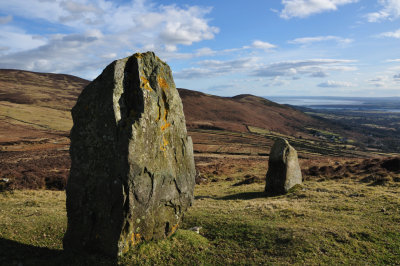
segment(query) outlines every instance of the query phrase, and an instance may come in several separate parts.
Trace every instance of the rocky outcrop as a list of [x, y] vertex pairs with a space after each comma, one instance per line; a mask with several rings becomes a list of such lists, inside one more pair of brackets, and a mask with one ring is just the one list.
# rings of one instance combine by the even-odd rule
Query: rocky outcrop
[[141, 54], [137, 53], [130, 57], [115, 61], [105, 68], [100, 76], [84, 89], [72, 111], [74, 124], [71, 133], [71, 171], [67, 186], [67, 205], [68, 227], [64, 239], [64, 250], [98, 252], [111, 256], [124, 253], [132, 246], [144, 240], [161, 239], [171, 235], [176, 231], [183, 215], [192, 202], [195, 179], [195, 171], [192, 142], [187, 133], [181, 100], [175, 86], [169, 66], [151, 52]]
[[278, 139], [274, 144], [271, 149], [269, 157], [269, 167], [266, 176], [266, 184], [265, 191], [270, 194], [283, 194], [288, 192], [290, 188], [291, 188], [297, 184], [302, 184], [302, 175], [298, 160], [297, 151], [284, 139]]

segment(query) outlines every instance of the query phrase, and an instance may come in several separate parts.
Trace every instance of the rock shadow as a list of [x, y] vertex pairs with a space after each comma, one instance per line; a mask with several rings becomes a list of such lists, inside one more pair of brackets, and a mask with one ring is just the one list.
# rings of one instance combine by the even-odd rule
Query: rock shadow
[[81, 265], [117, 265], [117, 260], [96, 255], [88, 255], [68, 253], [62, 250], [51, 249], [44, 247], [40, 247], [22, 243], [8, 239], [0, 238], [0, 265], [25, 265], [23, 266], [32, 265], [56, 265], [60, 266], [65, 265], [72, 265], [76, 266]]
[[245, 192], [229, 195], [223, 197], [215, 198], [218, 200], [250, 200], [260, 198], [265, 198], [271, 196], [266, 193], [267, 192], [261, 191], [262, 192], [258, 191], [259, 192]]

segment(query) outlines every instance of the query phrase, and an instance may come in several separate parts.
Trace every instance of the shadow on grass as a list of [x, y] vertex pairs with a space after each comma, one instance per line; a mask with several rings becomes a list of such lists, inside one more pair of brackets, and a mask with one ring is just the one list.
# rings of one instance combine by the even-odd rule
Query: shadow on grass
[[218, 200], [250, 200], [258, 198], [265, 198], [270, 196], [263, 191], [261, 192], [246, 192], [230, 195], [228, 195], [223, 197], [215, 198]]
[[115, 265], [117, 264], [116, 260], [92, 255], [81, 255], [67, 253], [62, 250], [58, 250], [35, 246], [21, 243], [11, 240], [0, 238], [0, 265], [59, 265], [57, 266], [66, 265], [72, 265], [76, 266], [81, 265]]

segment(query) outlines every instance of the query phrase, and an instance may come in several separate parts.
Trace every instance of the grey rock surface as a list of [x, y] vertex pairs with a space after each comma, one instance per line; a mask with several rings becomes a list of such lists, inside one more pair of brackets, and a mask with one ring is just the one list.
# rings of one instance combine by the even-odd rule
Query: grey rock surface
[[276, 140], [274, 144], [271, 149], [269, 157], [269, 165], [268, 170], [266, 176], [266, 184], [265, 191], [270, 194], [283, 194], [288, 192], [290, 188], [291, 188], [297, 184], [302, 184], [302, 175], [298, 160], [297, 151], [289, 144], [287, 140], [281, 138], [281, 139]]
[[74, 124], [71, 133], [71, 170], [66, 189], [68, 225], [64, 240], [64, 249], [68, 251], [78, 251], [97, 252], [112, 256], [121, 255], [134, 245], [144, 240], [162, 239], [174, 233], [178, 227], [184, 213], [192, 203], [195, 180], [195, 170], [192, 140], [187, 135], [182, 103], [175, 85], [169, 66], [151, 52], [147, 52], [115, 61], [106, 67], [102, 73], [83, 90], [72, 110], [72, 115]]

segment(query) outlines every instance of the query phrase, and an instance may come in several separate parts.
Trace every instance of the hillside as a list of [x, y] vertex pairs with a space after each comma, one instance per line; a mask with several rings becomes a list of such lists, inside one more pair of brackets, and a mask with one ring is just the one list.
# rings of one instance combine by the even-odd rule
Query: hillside
[[[0, 129], [0, 142], [17, 142], [22, 140], [43, 138], [50, 134], [68, 134], [72, 124], [69, 112], [83, 88], [89, 81], [69, 75], [60, 74], [38, 73], [19, 70], [0, 70]], [[182, 98], [188, 129], [220, 129], [237, 132], [249, 132], [249, 126], [255, 127], [287, 135], [307, 137], [313, 138], [307, 128], [327, 128], [329, 125], [299, 111], [292, 108], [269, 101], [263, 98], [250, 95], [240, 95], [233, 97], [219, 97], [185, 89], [178, 89]], [[15, 132], [11, 137], [9, 132]]]
[[308, 133], [304, 127], [322, 127], [327, 125], [304, 113], [290, 107], [272, 102], [263, 98], [247, 94], [230, 97], [221, 97], [183, 89], [179, 89], [180, 95], [182, 99], [188, 128], [218, 128], [232, 131], [243, 132], [248, 132], [248, 126], [258, 127], [288, 135], [307, 135]]

